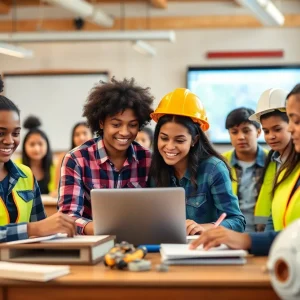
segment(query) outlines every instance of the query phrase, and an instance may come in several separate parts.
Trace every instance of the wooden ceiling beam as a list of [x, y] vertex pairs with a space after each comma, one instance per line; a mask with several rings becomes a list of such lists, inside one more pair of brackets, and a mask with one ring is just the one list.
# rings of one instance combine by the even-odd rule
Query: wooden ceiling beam
[[[115, 19], [113, 27], [109, 28], [105, 28], [87, 21], [82, 31], [110, 30], [119, 30], [123, 29], [128, 30], [143, 30], [141, 29], [162, 30], [199, 29], [246, 28], [258, 28], [263, 26], [256, 18], [246, 15], [235, 15], [231, 16], [199, 16], [155, 17], [151, 18], [149, 23], [145, 18], [127, 18], [123, 20], [119, 18]], [[76, 30], [73, 23], [73, 19], [45, 19], [41, 25], [41, 20], [21, 20], [17, 21], [14, 27], [17, 31], [24, 32], [34, 32], [39, 30], [52, 31], [74, 31]], [[300, 27], [300, 15], [292, 15], [285, 15], [286, 19], [284, 27]], [[0, 21], [0, 32], [10, 32], [13, 30], [11, 20], [7, 21]]]
[[[34, 5], [38, 6], [40, 4], [40, 0], [20, 0], [22, 1], [17, 1], [17, 5], [20, 6]], [[87, 2], [94, 3], [116, 4], [120, 4], [120, 1], [123, 1], [121, 0], [86, 0]], [[227, 2], [231, 2], [231, 3], [235, 0], [188, 0], [190, 2], [213, 2], [218, 1]], [[153, 2], [162, 2], [160, 3], [169, 2], [185, 2], [186, 0], [153, 0]], [[148, 0], [124, 0], [127, 3], [137, 3], [141, 2], [146, 3], [144, 2]], [[2, 0], [2, 3], [4, 3], [10, 6], [13, 5], [14, 0]]]
[[151, 0], [151, 3], [153, 7], [166, 9], [167, 7], [167, 0]]
[[10, 10], [10, 7], [7, 5], [1, 2], [0, 3], [0, 14], [8, 14]]

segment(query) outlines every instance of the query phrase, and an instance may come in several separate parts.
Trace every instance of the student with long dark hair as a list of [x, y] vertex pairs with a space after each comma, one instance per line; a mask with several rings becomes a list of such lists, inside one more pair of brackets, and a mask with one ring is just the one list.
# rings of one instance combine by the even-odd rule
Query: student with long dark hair
[[[93, 135], [91, 130], [86, 121], [80, 121], [75, 124], [72, 129], [71, 136], [71, 145], [69, 149], [69, 151], [79, 146], [89, 140], [92, 139]], [[62, 152], [59, 156], [57, 160], [56, 167], [56, 172], [55, 181], [56, 187], [55, 192], [51, 195], [57, 195], [58, 185], [59, 187], [60, 174], [60, 170], [63, 159], [67, 152]]]
[[71, 136], [71, 146], [69, 150], [71, 150], [78, 146], [79, 146], [84, 143], [90, 139], [92, 139], [93, 135], [91, 130], [86, 121], [80, 121], [73, 126]]
[[153, 140], [153, 130], [149, 127], [144, 127], [139, 131], [137, 136], [135, 140], [137, 142], [142, 146], [147, 149], [151, 149], [152, 148]]
[[[61, 213], [56, 213], [47, 219], [42, 202], [40, 190], [36, 180], [33, 175], [31, 170], [27, 166], [20, 164], [16, 164], [11, 160], [11, 156], [17, 148], [20, 142], [20, 133], [21, 129], [20, 122], [20, 112], [17, 106], [10, 100], [4, 96], [0, 95], [0, 243], [23, 239], [33, 236], [45, 236], [57, 233], [66, 233], [70, 236], [75, 235], [75, 223], [70, 217], [66, 216]], [[0, 76], [0, 93], [2, 93], [3, 83]]]
[[40, 129], [41, 123], [39, 119], [33, 116], [30, 116], [25, 120], [23, 125], [28, 131], [23, 140], [21, 163], [29, 167], [32, 171], [34, 175], [37, 180], [42, 194], [49, 194], [55, 190], [55, 168], [53, 164], [53, 157], [51, 148], [49, 140], [47, 136], [44, 131]]
[[[268, 155], [261, 179], [262, 187], [257, 202], [255, 210], [255, 218], [257, 224], [266, 224], [269, 218], [266, 230], [273, 230], [273, 220], [270, 216], [271, 212], [279, 207], [283, 209], [277, 201], [282, 202], [278, 198], [276, 191], [286, 180], [286, 183], [293, 178], [293, 174], [300, 171], [300, 156], [296, 151], [292, 143], [291, 134], [288, 130], [288, 117], [286, 113], [285, 102], [288, 93], [281, 89], [269, 89], [262, 94], [258, 102], [256, 113], [249, 118], [261, 123], [264, 133], [266, 143], [270, 146], [271, 150]], [[275, 218], [276, 226], [277, 231], [283, 228], [282, 219]]]
[[[205, 232], [196, 240], [192, 243], [191, 248], [196, 249], [199, 245], [203, 245], [207, 249], [217, 246], [221, 244], [225, 244], [229, 247], [235, 249], [244, 249], [255, 255], [268, 255], [271, 246], [275, 238], [279, 232], [274, 231], [270, 231], [262, 233], [239, 233], [220, 227]], [[281, 230], [296, 220], [300, 218], [300, 179], [299, 177], [300, 171], [295, 172], [293, 180], [287, 179], [281, 183], [276, 190], [274, 194], [280, 193], [280, 200], [278, 197], [278, 206], [273, 217], [279, 218], [273, 223], [283, 224], [282, 228], [277, 229], [275, 225], [275, 230]], [[286, 108], [286, 112], [289, 119], [288, 130], [291, 134], [294, 148], [298, 154], [300, 151], [300, 84], [297, 84], [287, 96]]]
[[222, 213], [226, 213], [227, 217], [220, 225], [238, 231], [243, 232], [245, 228], [245, 219], [239, 208], [237, 197], [233, 194], [231, 185], [230, 174], [230, 170], [223, 157], [216, 152], [208, 140], [207, 136], [204, 133], [209, 127], [205, 111], [198, 97], [186, 89], [179, 88], [168, 94], [163, 98], [154, 113], [151, 114], [152, 119], [158, 123], [155, 130], [152, 162], [150, 170], [150, 185], [158, 187], [184, 187], [186, 194], [186, 229], [187, 235], [194, 235], [214, 226], [213, 222], [217, 220]]

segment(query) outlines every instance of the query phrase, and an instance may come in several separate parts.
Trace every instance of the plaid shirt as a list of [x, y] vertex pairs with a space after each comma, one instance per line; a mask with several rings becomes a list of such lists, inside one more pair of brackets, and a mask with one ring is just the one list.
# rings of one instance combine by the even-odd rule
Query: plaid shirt
[[106, 152], [102, 137], [99, 137], [88, 141], [82, 145], [70, 151], [65, 157], [62, 163], [58, 205], [59, 211], [68, 214], [76, 219], [77, 230], [78, 234], [84, 234], [84, 228], [88, 222], [92, 221], [92, 216], [90, 192], [93, 189], [100, 189], [105, 188], [109, 189], [116, 188], [139, 188], [146, 186], [151, 160], [151, 156], [150, 152], [142, 147], [137, 143], [133, 142], [128, 149], [127, 157], [120, 171], [116, 170], [112, 162], [109, 158]]
[[171, 186], [179, 186], [185, 188], [186, 198], [186, 217], [200, 224], [215, 222], [224, 211], [227, 215], [226, 219], [220, 225], [238, 232], [243, 232], [245, 228], [245, 219], [240, 210], [237, 197], [233, 194], [229, 172], [224, 163], [219, 159], [215, 157], [210, 157], [199, 164], [196, 180], [197, 182], [197, 188], [196, 192], [191, 180], [191, 177], [188, 170], [186, 172], [183, 178], [178, 181], [174, 175], [171, 176]]
[[[8, 171], [9, 175], [9, 183], [7, 195], [7, 199], [3, 199], [4, 192], [1, 184], [0, 187], [0, 195], [5, 202], [7, 206], [8, 212], [10, 216], [10, 219], [14, 220], [16, 219], [17, 209], [12, 198], [12, 190], [20, 177], [26, 178], [26, 176], [10, 159], [5, 165]], [[5, 226], [0, 226], [0, 242], [6, 242], [29, 238], [28, 237], [27, 230], [27, 223], [12, 223]], [[34, 192], [33, 204], [30, 218], [30, 222], [40, 221], [46, 218], [44, 207], [42, 203], [40, 191], [39, 187], [35, 179], [33, 194]]]

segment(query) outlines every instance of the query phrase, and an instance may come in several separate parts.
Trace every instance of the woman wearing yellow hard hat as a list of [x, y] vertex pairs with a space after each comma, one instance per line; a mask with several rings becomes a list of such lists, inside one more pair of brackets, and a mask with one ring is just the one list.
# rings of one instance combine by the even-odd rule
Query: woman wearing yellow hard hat
[[293, 146], [291, 134], [288, 130], [288, 117], [286, 113], [285, 104], [288, 94], [285, 90], [272, 88], [265, 91], [261, 96], [258, 102], [256, 112], [249, 119], [254, 120], [261, 123], [266, 143], [270, 146], [271, 150], [266, 160], [262, 178], [262, 185], [256, 205], [254, 214], [255, 216], [255, 223], [263, 225], [267, 224], [266, 230], [280, 230], [290, 223], [290, 220], [294, 220], [295, 216], [300, 217], [300, 212], [292, 211], [286, 216], [287, 206], [290, 196], [299, 177], [300, 171], [300, 155]]
[[229, 168], [222, 157], [215, 151], [204, 133], [209, 127], [209, 125], [204, 107], [198, 97], [187, 89], [179, 88], [163, 97], [155, 111], [151, 114], [151, 118], [157, 123], [154, 136], [152, 164], [150, 170], [150, 181], [152, 186], [163, 187], [172, 187], [179, 186], [184, 188], [186, 193], [186, 217], [187, 215], [186, 227], [187, 235], [194, 235], [214, 226], [214, 222], [224, 213], [228, 216], [222, 221], [221, 225], [239, 232], [243, 232], [245, 228], [245, 219], [239, 208], [238, 200], [232, 191]]

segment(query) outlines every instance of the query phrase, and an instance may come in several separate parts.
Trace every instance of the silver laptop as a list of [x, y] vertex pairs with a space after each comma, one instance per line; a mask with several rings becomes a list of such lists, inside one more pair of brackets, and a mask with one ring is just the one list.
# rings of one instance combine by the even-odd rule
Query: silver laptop
[[186, 233], [185, 190], [182, 188], [139, 188], [137, 189], [95, 189], [91, 191], [92, 213], [94, 225], [94, 234], [99, 235], [107, 234], [116, 235], [117, 242], [126, 241], [135, 245], [170, 243], [186, 243]]

